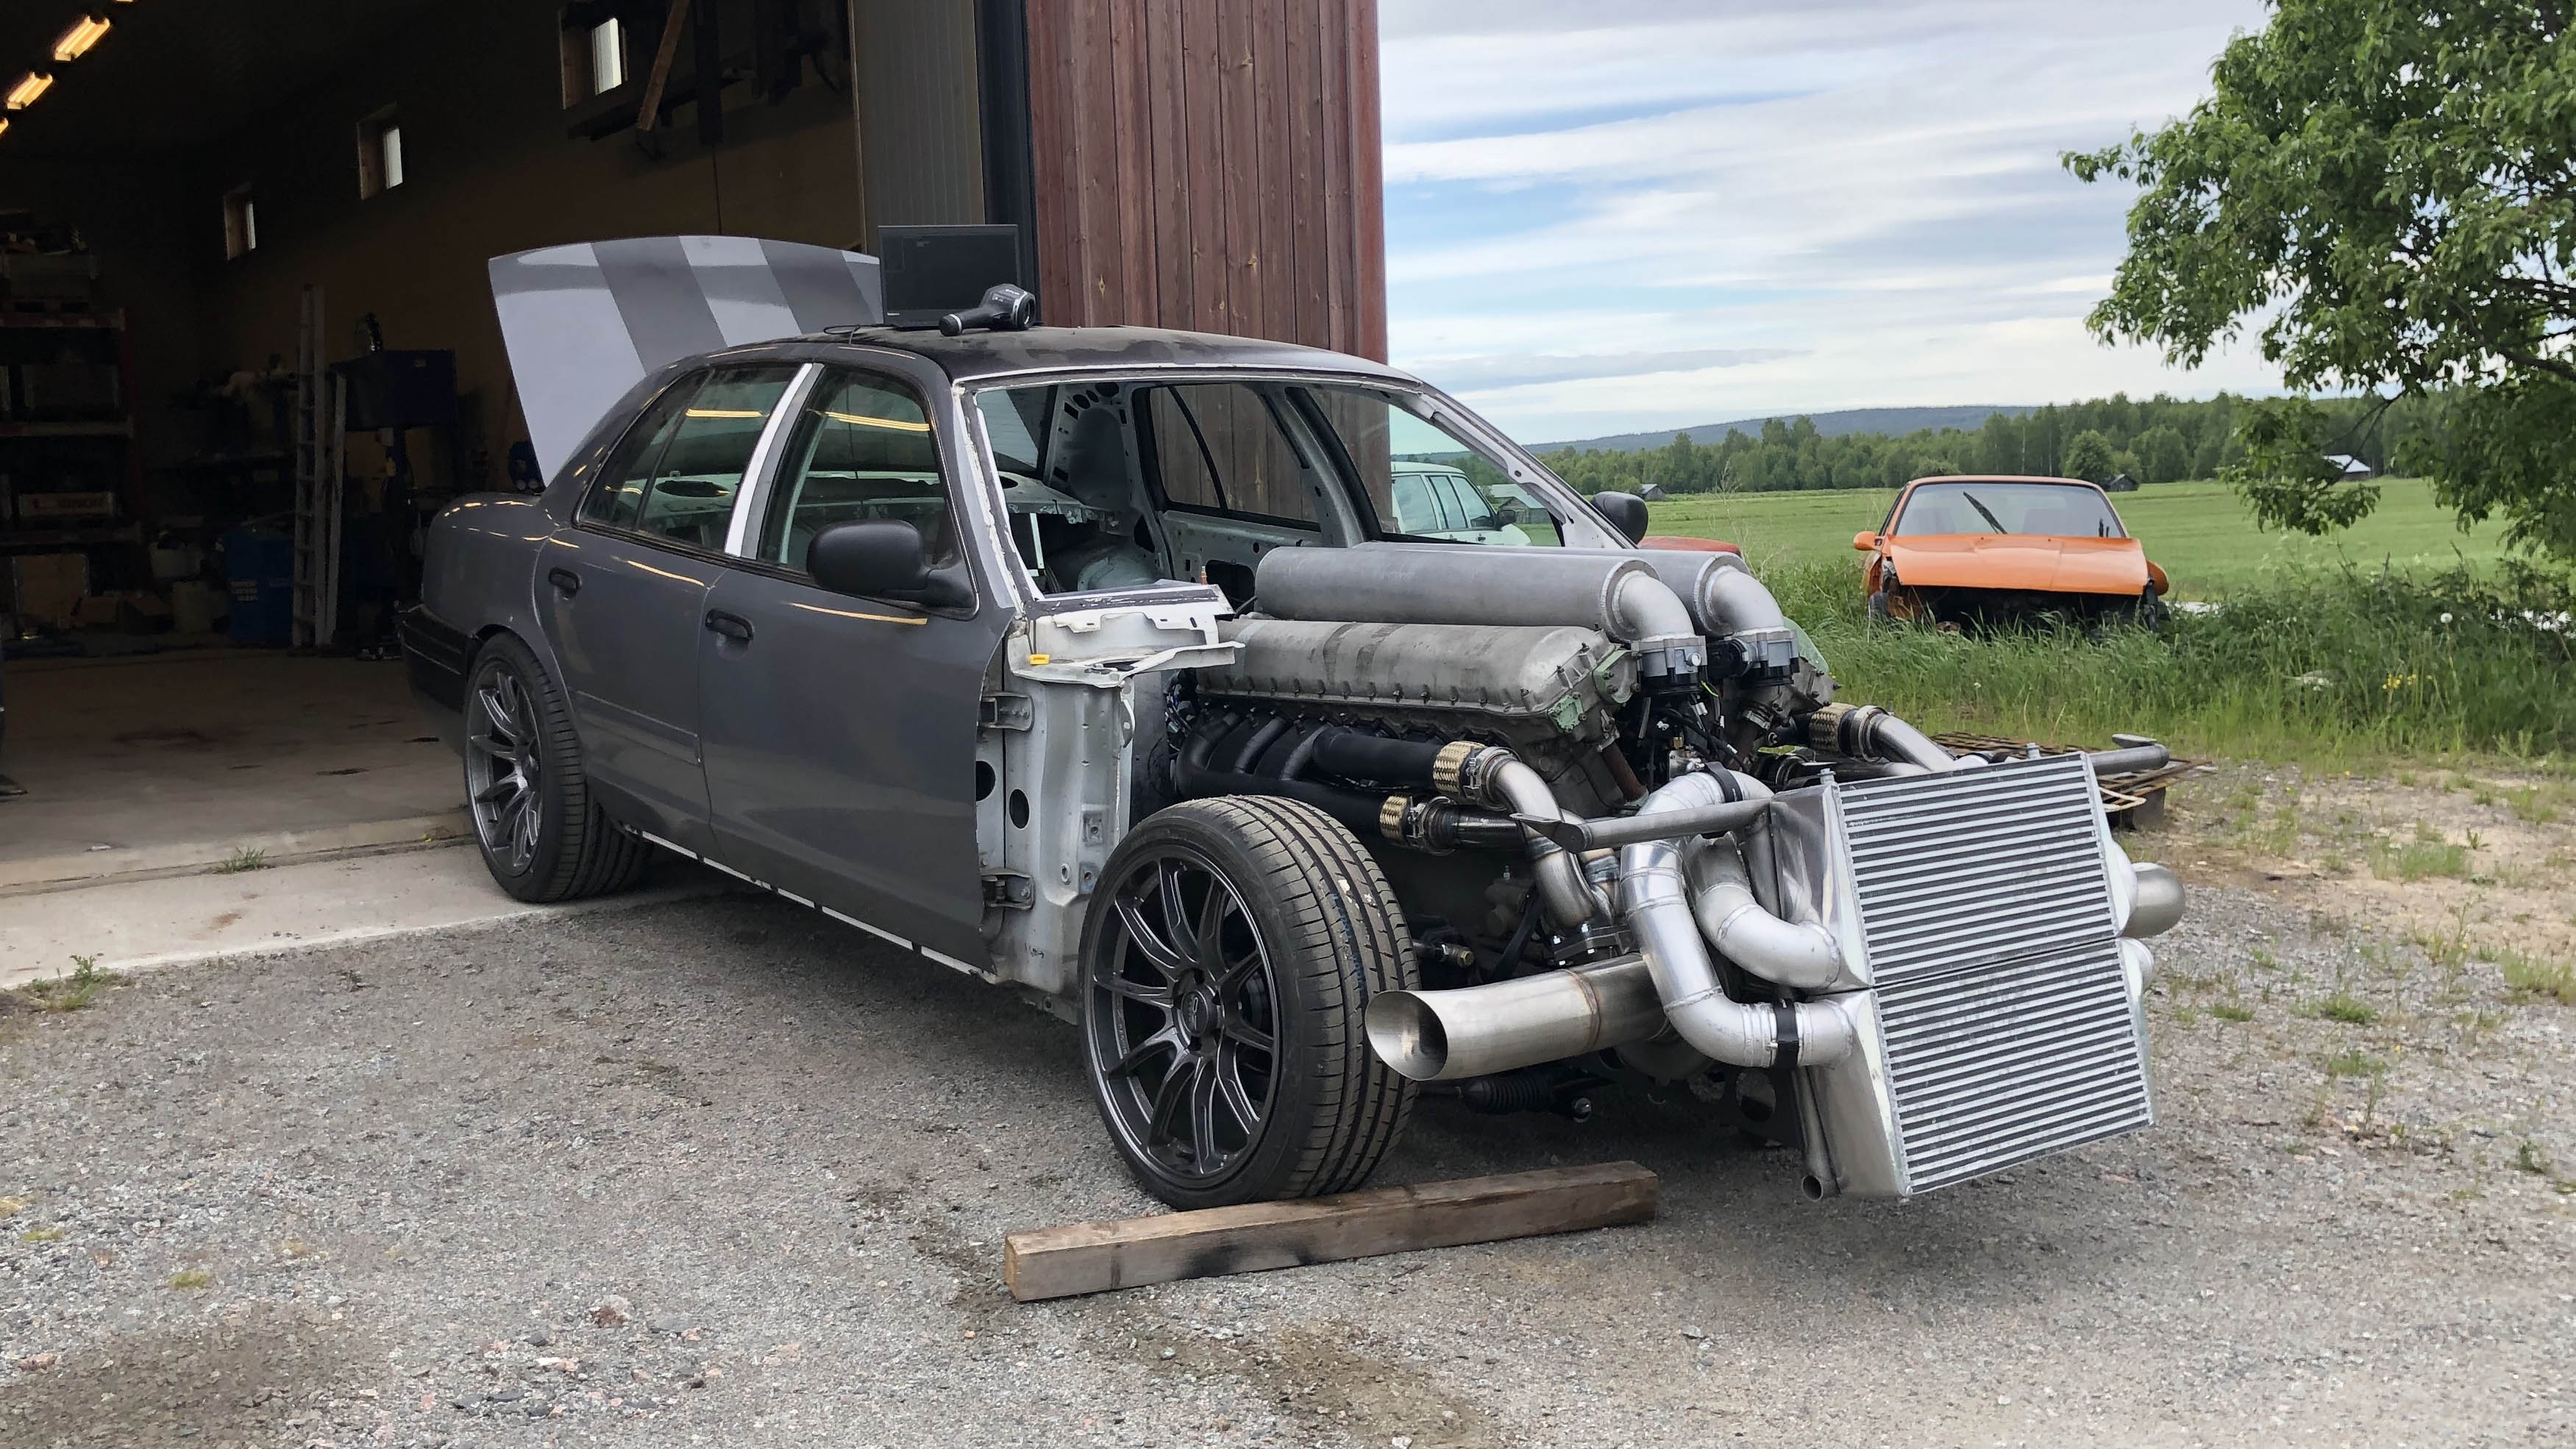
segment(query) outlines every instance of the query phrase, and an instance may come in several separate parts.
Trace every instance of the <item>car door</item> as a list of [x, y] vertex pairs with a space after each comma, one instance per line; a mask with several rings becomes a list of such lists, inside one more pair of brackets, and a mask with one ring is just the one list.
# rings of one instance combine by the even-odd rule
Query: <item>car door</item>
[[920, 528], [931, 560], [956, 559], [963, 544], [938, 436], [920, 391], [892, 374], [834, 367], [810, 381], [782, 438], [772, 476], [747, 513], [738, 553], [712, 592], [699, 651], [705, 769], [719, 858], [828, 909], [970, 964], [984, 964], [981, 881], [975, 834], [975, 737], [984, 673], [1001, 641], [1009, 611], [996, 605], [938, 612], [895, 601], [856, 599], [818, 589], [803, 569], [813, 535], [838, 522], [896, 518]]
[[612, 810], [641, 828], [695, 851], [709, 847], [696, 662], [708, 594], [717, 581], [739, 487], [770, 415], [797, 372], [792, 364], [715, 368], [683, 377], [645, 408], [538, 562], [541, 623], [558, 662], [584, 749], [585, 770]]

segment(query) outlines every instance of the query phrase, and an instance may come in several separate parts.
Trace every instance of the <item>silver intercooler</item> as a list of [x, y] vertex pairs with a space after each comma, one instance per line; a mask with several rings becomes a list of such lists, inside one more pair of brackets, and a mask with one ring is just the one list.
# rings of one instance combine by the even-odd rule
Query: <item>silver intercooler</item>
[[1848, 975], [1834, 994], [1859, 1023], [1857, 1050], [1808, 1072], [1812, 1168], [1823, 1190], [1905, 1197], [2152, 1123], [2140, 994], [2144, 976], [2124, 960], [2121, 930], [2133, 887], [2108, 836], [2089, 763], [2078, 754], [1973, 769], [1827, 786], [1780, 796], [1772, 815], [1780, 914], [1825, 925], [1843, 943]]

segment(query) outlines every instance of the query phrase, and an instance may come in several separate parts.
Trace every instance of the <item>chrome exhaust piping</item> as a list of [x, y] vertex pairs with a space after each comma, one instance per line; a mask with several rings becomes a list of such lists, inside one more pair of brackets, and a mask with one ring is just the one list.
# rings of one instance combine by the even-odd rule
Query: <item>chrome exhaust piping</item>
[[1641, 1040], [1662, 1029], [1665, 1017], [1651, 974], [1641, 956], [1632, 956], [1473, 987], [1448, 990], [1386, 992], [1370, 998], [1364, 1021], [1372, 1051], [1392, 1069], [1416, 1081], [1458, 1080], [1547, 1063]]

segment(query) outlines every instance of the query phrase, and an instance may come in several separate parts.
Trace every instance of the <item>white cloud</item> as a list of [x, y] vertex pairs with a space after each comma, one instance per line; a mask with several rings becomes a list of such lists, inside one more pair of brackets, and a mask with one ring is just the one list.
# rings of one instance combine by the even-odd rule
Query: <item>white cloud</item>
[[[2101, 347], [2080, 325], [2122, 252], [2126, 191], [2078, 183], [2060, 168], [2059, 152], [2102, 145], [2181, 113], [2206, 91], [2208, 64], [2231, 33], [2263, 22], [2255, 0], [2187, 0], [2164, 4], [1925, 3], [1693, 5], [1632, 0], [1575, 7], [1388, 0], [1383, 16], [1392, 330], [1397, 360], [1455, 388], [1518, 432], [1536, 437], [1685, 424], [1759, 413], [1907, 403], [2036, 402], [2101, 392], [2274, 387], [2276, 376], [2249, 353], [2231, 350], [2192, 375], [2167, 370], [2151, 352]], [[1661, 356], [1677, 344], [1753, 356], [1719, 374], [1657, 367], [1579, 377], [1534, 363], [1571, 354]]]

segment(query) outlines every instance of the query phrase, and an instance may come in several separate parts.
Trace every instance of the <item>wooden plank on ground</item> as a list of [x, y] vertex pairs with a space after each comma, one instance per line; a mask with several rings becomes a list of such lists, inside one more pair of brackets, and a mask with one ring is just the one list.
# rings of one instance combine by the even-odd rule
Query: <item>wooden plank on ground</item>
[[1658, 1211], [1658, 1178], [1640, 1165], [1624, 1161], [1119, 1220], [1084, 1222], [1009, 1234], [1005, 1240], [1004, 1280], [1016, 1300], [1035, 1301], [1185, 1279], [1265, 1270], [1400, 1252], [1648, 1221]]

